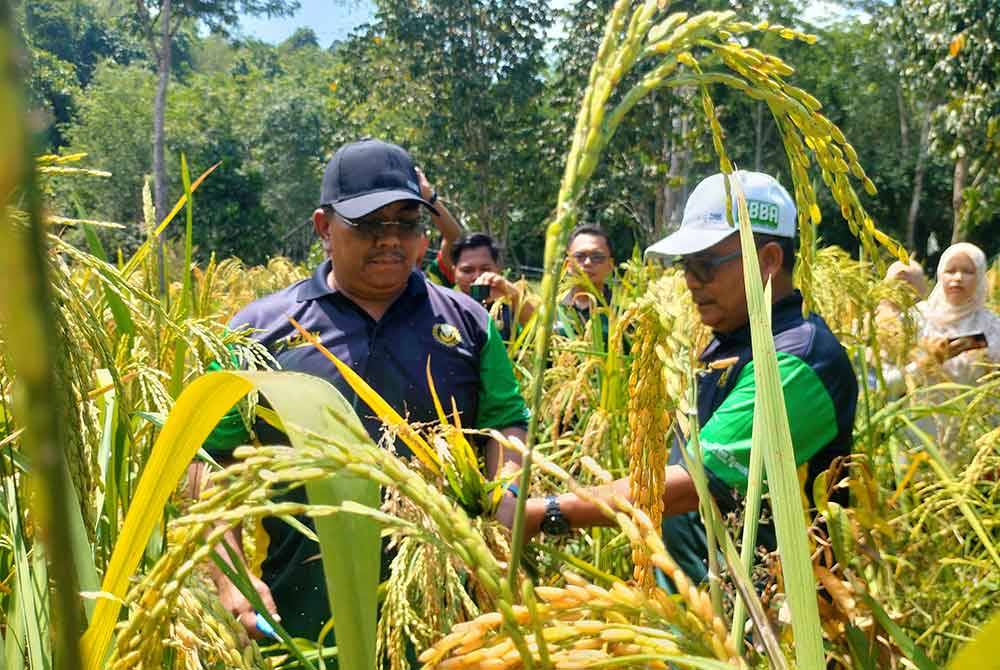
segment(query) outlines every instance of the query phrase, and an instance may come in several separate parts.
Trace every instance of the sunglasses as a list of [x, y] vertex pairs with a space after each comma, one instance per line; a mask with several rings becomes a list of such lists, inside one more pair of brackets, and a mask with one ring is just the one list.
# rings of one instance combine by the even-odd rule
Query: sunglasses
[[699, 283], [705, 284], [713, 281], [719, 268], [725, 264], [742, 256], [741, 250], [733, 253], [722, 256], [715, 257], [702, 255], [682, 256], [679, 261], [685, 272], [689, 272], [696, 278]]
[[579, 252], [571, 255], [571, 257], [577, 264], [582, 265], [588, 261], [596, 265], [605, 262], [609, 257], [605, 254], [598, 252], [591, 253], [583, 252]]
[[366, 217], [358, 219], [349, 219], [340, 215], [335, 215], [354, 231], [359, 237], [369, 240], [373, 240], [383, 237], [390, 231], [390, 227], [394, 227], [396, 234], [401, 238], [411, 239], [421, 236], [426, 231], [426, 224], [423, 217], [401, 220], [384, 220], [372, 217]]

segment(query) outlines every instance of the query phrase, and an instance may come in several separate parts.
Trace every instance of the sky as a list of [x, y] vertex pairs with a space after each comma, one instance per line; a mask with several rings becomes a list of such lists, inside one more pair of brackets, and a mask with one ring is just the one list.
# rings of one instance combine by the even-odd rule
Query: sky
[[316, 34], [321, 46], [327, 46], [334, 41], [343, 39], [355, 28], [374, 19], [374, 5], [367, 0], [300, 0], [300, 9], [294, 16], [278, 19], [268, 19], [264, 17], [243, 17], [241, 21], [241, 30], [245, 35], [255, 37], [270, 43], [278, 43], [290, 36], [299, 27], [310, 27]]
[[[245, 35], [255, 37], [270, 43], [278, 43], [290, 36], [298, 28], [304, 26], [312, 28], [322, 46], [326, 46], [334, 41], [343, 39], [355, 28], [374, 19], [374, 4], [368, 0], [300, 0], [300, 10], [293, 16], [280, 19], [272, 19], [252, 17], [244, 17], [241, 22], [241, 30]], [[832, 3], [824, 0], [813, 0], [804, 14], [805, 20], [821, 22], [837, 13]], [[554, 6], [565, 6], [569, 0], [553, 0]]]

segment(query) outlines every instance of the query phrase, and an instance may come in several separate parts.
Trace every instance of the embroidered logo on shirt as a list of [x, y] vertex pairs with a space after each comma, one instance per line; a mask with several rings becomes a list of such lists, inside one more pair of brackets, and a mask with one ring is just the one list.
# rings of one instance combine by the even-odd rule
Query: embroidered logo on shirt
[[[287, 337], [279, 340], [275, 348], [277, 352], [285, 351], [290, 349], [309, 346], [313, 346], [312, 343], [305, 339], [301, 333], [296, 332], [291, 334]], [[319, 330], [311, 333], [312, 336], [319, 339], [320, 335]]]
[[461, 335], [457, 328], [448, 323], [437, 323], [432, 328], [432, 336], [440, 343], [448, 347], [454, 347], [463, 341]]

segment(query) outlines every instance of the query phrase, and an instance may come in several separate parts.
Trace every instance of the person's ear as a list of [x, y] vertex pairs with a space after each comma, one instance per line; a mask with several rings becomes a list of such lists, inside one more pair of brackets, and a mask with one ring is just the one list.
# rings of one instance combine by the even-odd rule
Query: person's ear
[[781, 270], [783, 265], [783, 257], [784, 253], [781, 245], [773, 242], [769, 242], [760, 248], [758, 254], [762, 276], [765, 280], [769, 277], [777, 276]]
[[329, 249], [330, 237], [330, 228], [332, 221], [332, 215], [328, 215], [322, 208], [317, 208], [313, 213], [312, 218], [314, 230], [323, 242], [324, 248]]

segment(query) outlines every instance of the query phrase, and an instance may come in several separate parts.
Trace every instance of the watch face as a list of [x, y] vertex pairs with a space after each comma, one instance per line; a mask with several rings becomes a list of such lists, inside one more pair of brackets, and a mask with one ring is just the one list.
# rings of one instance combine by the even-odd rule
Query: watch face
[[547, 535], [564, 535], [570, 532], [570, 525], [564, 516], [558, 512], [553, 513], [546, 513], [543, 518], [540, 526], [542, 531]]

